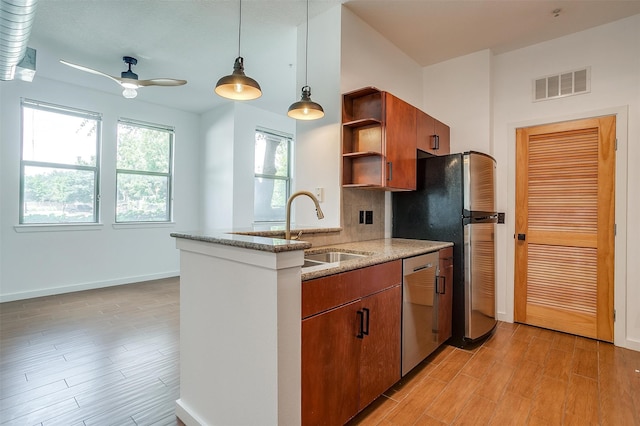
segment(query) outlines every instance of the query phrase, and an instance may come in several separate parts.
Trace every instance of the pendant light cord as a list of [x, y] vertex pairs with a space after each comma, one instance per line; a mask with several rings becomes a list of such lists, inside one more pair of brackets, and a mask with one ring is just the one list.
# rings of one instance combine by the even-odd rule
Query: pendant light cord
[[305, 86], [309, 85], [308, 84], [308, 48], [309, 26], [309, 0], [307, 0], [306, 3], [306, 28], [305, 49]]
[[240, 53], [241, 51], [241, 33], [242, 13], [242, 0], [239, 0], [239, 21], [238, 40], [238, 57], [242, 56], [241, 55]]

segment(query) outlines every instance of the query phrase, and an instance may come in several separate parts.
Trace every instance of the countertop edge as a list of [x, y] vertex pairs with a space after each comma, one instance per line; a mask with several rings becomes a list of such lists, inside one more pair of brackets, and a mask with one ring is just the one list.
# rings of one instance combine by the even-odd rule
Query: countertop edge
[[288, 240], [258, 236], [223, 233], [205, 234], [198, 234], [174, 232], [169, 235], [172, 237], [217, 244], [254, 250], [276, 253], [300, 250], [304, 250], [312, 247], [311, 243], [304, 241]]
[[[381, 240], [377, 240], [331, 245], [332, 248], [341, 248], [349, 250], [373, 252], [372, 255], [358, 259], [341, 262], [339, 266], [308, 272], [302, 272], [301, 277], [301, 281], [307, 281], [379, 264], [437, 251], [444, 248], [453, 246], [452, 242], [431, 241], [427, 240], [397, 239], [385, 239]], [[382, 251], [378, 251], [372, 250], [369, 246], [373, 243], [377, 243], [383, 245], [387, 243], [395, 244], [398, 246]], [[317, 247], [313, 249], [321, 250], [323, 247]]]

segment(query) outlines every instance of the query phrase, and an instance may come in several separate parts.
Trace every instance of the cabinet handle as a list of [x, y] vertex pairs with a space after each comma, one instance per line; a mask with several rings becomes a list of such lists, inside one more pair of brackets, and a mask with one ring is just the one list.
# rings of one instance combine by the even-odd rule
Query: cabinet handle
[[413, 269], [413, 272], [416, 272], [425, 269], [430, 268], [434, 265], [431, 263], [425, 265], [419, 266]]
[[437, 150], [439, 149], [439, 135], [434, 134], [433, 137], [433, 145], [432, 149]]
[[442, 281], [442, 285], [441, 286], [437, 286], [437, 293], [440, 294], [445, 294], [446, 292], [446, 276], [440, 276], [436, 278], [443, 280]]
[[390, 181], [392, 180], [392, 162], [387, 162], [388, 168], [388, 176], [387, 180]]
[[359, 318], [359, 331], [356, 337], [360, 339], [363, 339], [364, 335], [364, 315], [363, 311], [358, 310], [357, 313], [357, 314]]
[[366, 315], [366, 332], [363, 328], [363, 335], [369, 335], [369, 328], [370, 310], [367, 308], [363, 308], [363, 311]]

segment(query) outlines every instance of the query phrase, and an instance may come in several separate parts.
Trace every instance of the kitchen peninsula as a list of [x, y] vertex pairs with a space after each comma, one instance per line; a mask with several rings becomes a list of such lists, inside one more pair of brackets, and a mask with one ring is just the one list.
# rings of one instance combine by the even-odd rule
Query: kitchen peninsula
[[367, 253], [366, 256], [320, 268], [303, 268], [305, 251], [311, 249], [311, 243], [269, 237], [223, 233], [196, 232], [192, 233], [172, 233], [180, 253], [181, 282], [180, 287], [180, 398], [176, 403], [176, 414], [187, 425], [224, 425], [228, 424], [301, 425], [301, 282], [438, 250], [452, 244], [440, 242], [388, 239], [339, 244], [315, 248], [313, 252], [334, 251]]

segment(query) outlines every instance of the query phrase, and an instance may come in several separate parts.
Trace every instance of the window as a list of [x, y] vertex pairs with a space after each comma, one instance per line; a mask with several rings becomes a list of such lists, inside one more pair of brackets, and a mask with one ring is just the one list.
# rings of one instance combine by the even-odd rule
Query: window
[[99, 154], [101, 114], [23, 99], [21, 103], [22, 117], [22, 131], [20, 197], [20, 206], [19, 219], [20, 224], [97, 223], [98, 219], [99, 181]]
[[117, 195], [116, 222], [167, 222], [171, 220], [171, 206], [172, 166], [174, 133], [173, 128], [169, 127], [119, 119], [117, 133], [117, 144], [116, 185]]
[[279, 134], [275, 132], [257, 129], [255, 133], [255, 156], [254, 211], [254, 222], [285, 222], [286, 204], [290, 194], [290, 165], [292, 136]]

